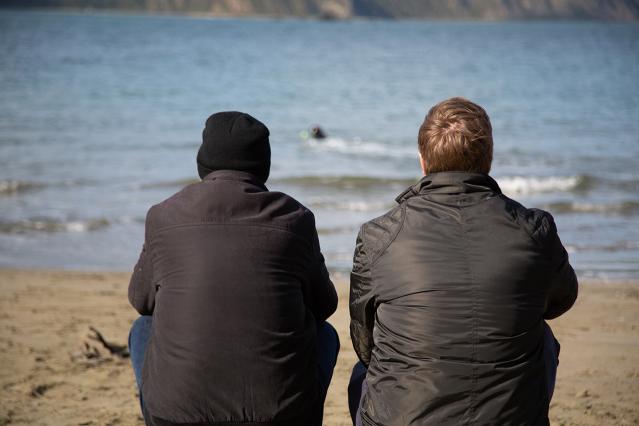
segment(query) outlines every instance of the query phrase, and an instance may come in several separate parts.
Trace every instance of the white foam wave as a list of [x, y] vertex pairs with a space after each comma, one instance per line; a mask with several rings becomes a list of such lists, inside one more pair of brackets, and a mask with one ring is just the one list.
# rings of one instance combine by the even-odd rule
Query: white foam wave
[[565, 192], [577, 189], [582, 184], [582, 178], [579, 176], [555, 177], [527, 177], [516, 176], [512, 177], [505, 177], [497, 179], [499, 186], [505, 194], [528, 194], [552, 192]]
[[404, 158], [417, 158], [417, 146], [395, 146], [387, 144], [363, 141], [358, 139], [350, 140], [330, 137], [325, 139], [310, 139], [305, 143], [315, 150], [336, 152], [348, 154], [354, 154], [370, 156]]
[[28, 232], [45, 232], [49, 233], [58, 232], [87, 232], [107, 227], [111, 223], [106, 219], [102, 218], [100, 219], [78, 220], [66, 221], [68, 222], [49, 219], [35, 219], [16, 222], [0, 223], [0, 232], [12, 234], [20, 234]]
[[567, 245], [566, 249], [568, 253], [585, 252], [615, 252], [620, 251], [635, 250], [639, 248], [639, 244], [635, 241], [629, 241], [625, 240], [623, 241], [618, 241], [605, 244], [583, 244], [579, 245], [577, 244]]
[[326, 235], [351, 234], [356, 233], [356, 232], [358, 228], [356, 227], [335, 227], [331, 228], [318, 228], [317, 230], [319, 235]]
[[10, 195], [38, 188], [43, 185], [36, 183], [32, 182], [28, 182], [16, 180], [0, 180], [0, 195]]
[[309, 202], [311, 207], [321, 209], [360, 212], [379, 211], [389, 209], [393, 203], [381, 201], [331, 201], [322, 199]]
[[545, 207], [552, 212], [563, 213], [586, 213], [611, 214], [632, 215], [639, 212], [639, 201], [632, 200], [622, 201], [623, 202], [602, 204], [579, 202], [556, 202], [547, 204]]

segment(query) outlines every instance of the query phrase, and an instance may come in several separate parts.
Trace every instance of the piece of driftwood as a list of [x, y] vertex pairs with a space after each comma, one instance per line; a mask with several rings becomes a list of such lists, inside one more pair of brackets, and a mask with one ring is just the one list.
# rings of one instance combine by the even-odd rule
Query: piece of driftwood
[[127, 345], [121, 345], [117, 344], [107, 341], [101, 333], [94, 327], [90, 325], [89, 329], [94, 333], [89, 335], [90, 339], [100, 342], [109, 352], [111, 355], [116, 356], [122, 358], [128, 358], [130, 355]]

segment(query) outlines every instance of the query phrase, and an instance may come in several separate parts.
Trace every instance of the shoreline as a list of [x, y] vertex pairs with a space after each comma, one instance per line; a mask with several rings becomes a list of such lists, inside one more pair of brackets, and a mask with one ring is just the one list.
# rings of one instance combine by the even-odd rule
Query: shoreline
[[[130, 361], [111, 355], [91, 337], [90, 326], [95, 328], [111, 343], [125, 346], [130, 324], [138, 316], [127, 300], [128, 272], [109, 272], [0, 268], [0, 425], [27, 424], [142, 425]], [[550, 410], [551, 425], [597, 425], [604, 424], [639, 425], [639, 280], [584, 280], [580, 285], [580, 296], [571, 311], [549, 323], [562, 346], [556, 388]], [[325, 405], [324, 424], [334, 426], [350, 425], [346, 389], [351, 369], [356, 360], [348, 333], [348, 275], [332, 273], [340, 300], [337, 312], [329, 319], [340, 335], [341, 349]]]

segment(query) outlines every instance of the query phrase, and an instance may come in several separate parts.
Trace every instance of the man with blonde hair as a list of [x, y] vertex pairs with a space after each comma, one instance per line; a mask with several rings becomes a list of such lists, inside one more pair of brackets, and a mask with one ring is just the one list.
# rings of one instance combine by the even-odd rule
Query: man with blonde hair
[[350, 290], [351, 338], [360, 362], [355, 366], [349, 387], [349, 403], [354, 423], [368, 425], [425, 425], [492, 424], [547, 425], [558, 360], [559, 346], [545, 320], [556, 318], [572, 306], [577, 296], [577, 280], [550, 214], [542, 210], [526, 208], [502, 194], [497, 183], [489, 176], [493, 144], [490, 120], [482, 107], [463, 98], [452, 98], [435, 105], [428, 113], [418, 135], [419, 158], [425, 177], [397, 197], [398, 205], [386, 214], [363, 225], [357, 238]]

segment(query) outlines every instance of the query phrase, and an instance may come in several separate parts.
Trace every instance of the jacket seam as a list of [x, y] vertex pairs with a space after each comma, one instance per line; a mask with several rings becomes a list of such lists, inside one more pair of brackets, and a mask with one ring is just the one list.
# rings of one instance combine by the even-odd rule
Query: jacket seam
[[[372, 266], [371, 253], [368, 252], [368, 250], [364, 250], [364, 253], [367, 261], [369, 265], [369, 276], [370, 274], [370, 266]], [[361, 230], [361, 238], [362, 244], [364, 244], [366, 240], [366, 226], [363, 226]]]
[[[153, 311], [155, 310], [156, 296], [157, 290], [156, 283], [160, 281], [156, 276], [154, 272], [154, 264], [155, 266], [154, 257], [154, 252], [151, 248], [151, 241], [153, 233], [149, 231], [148, 242], [145, 234], [145, 248], [147, 256], [148, 256], [144, 265], [142, 266], [150, 269], [150, 283], [148, 283], [149, 287], [149, 294], [153, 294]], [[149, 218], [153, 208], [152, 206], [149, 210], [148, 214]]]
[[472, 338], [472, 371], [471, 380], [472, 384], [469, 396], [470, 399], [468, 413], [468, 419], [463, 423], [464, 425], [473, 424], [472, 420], [475, 412], [476, 397], [477, 375], [477, 316], [476, 293], [475, 279], [474, 278], [472, 269], [469, 260], [469, 249], [468, 244], [470, 241], [467, 234], [467, 223], [462, 211], [460, 211], [461, 215], [461, 226], [463, 237], [466, 243], [464, 246], [464, 251], [467, 262], [471, 293], [471, 298], [472, 330], [471, 334]]
[[[403, 228], [405, 222], [406, 210], [406, 203], [402, 203], [400, 206], [400, 210], [401, 214], [400, 219], [400, 223], [395, 232], [391, 237], [388, 242], [384, 244], [383, 248], [377, 253], [373, 257], [370, 261], [371, 263], [371, 269], [377, 261], [382, 255], [390, 246], [395, 240]], [[372, 277], [372, 270], [371, 275]]]
[[[364, 248], [364, 255], [368, 264], [368, 273], [367, 271], [368, 279], [368, 284], [370, 288], [370, 292], [372, 293], [373, 286], [372, 275], [372, 266], [371, 257], [369, 251]], [[366, 226], [362, 226], [361, 231], [361, 240], [363, 246], [366, 240], [365, 238], [366, 232]], [[372, 356], [372, 348], [371, 346], [368, 362], [368, 364], [364, 362], [357, 352], [357, 356], [360, 360], [360, 361], [368, 366], [370, 363]], [[357, 326], [365, 329], [366, 327], [362, 324]], [[358, 285], [360, 293], [361, 291], [361, 286]], [[371, 332], [371, 341], [372, 339], [372, 330]], [[373, 324], [375, 320], [373, 317]], [[358, 323], [361, 321], [357, 320], [357, 322]], [[365, 311], [364, 314], [365, 317]]]
[[361, 410], [360, 413], [362, 421], [362, 423], [368, 426], [377, 426], [377, 423], [372, 420], [365, 411]]
[[246, 226], [268, 228], [278, 230], [289, 234], [309, 244], [311, 243], [307, 239], [285, 227], [281, 226], [247, 222], [193, 222], [189, 223], [185, 223], [174, 225], [165, 226], [157, 229], [152, 232], [149, 237], [149, 242], [159, 234], [174, 229], [186, 227], [207, 226]]
[[[535, 232], [531, 232], [524, 222], [522, 224], [522, 218], [518, 211], [514, 211], [515, 215], [514, 220], [517, 224], [526, 234], [533, 242], [538, 249], [539, 247], [543, 248], [543, 244], [540, 243], [538, 239], [534, 237]], [[540, 209], [536, 209], [542, 213], [536, 219], [536, 221], [543, 221], [544, 217], [549, 214], [545, 211]], [[506, 202], [512, 202], [514, 201], [502, 194], [498, 195]], [[520, 206], [526, 210], [530, 210], [523, 206]]]

